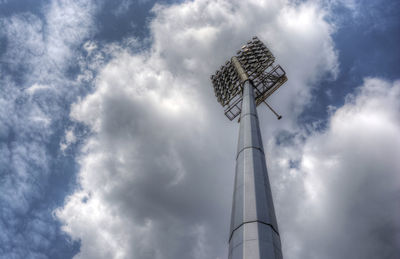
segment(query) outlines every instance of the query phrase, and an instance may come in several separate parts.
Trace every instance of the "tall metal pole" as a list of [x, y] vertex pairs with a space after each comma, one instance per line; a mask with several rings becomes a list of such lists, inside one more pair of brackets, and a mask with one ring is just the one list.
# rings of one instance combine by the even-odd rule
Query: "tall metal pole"
[[266, 164], [265, 157], [257, 113], [253, 88], [254, 87], [252, 83], [236, 58], [235, 57], [231, 60], [243, 84], [243, 99], [241, 108], [240, 123], [240, 127], [236, 162], [235, 183], [231, 219], [231, 224], [229, 242], [229, 259], [282, 259], [281, 245], [272, 197]]
[[235, 182], [233, 200], [229, 241], [229, 259], [282, 259], [281, 245], [272, 197], [259, 125], [256, 106], [264, 102], [279, 119], [282, 118], [268, 104], [265, 100], [287, 81], [286, 72], [278, 65], [274, 65], [275, 58], [271, 52], [256, 36], [249, 40], [235, 56], [212, 75], [211, 79], [217, 100], [225, 109], [224, 113], [231, 121], [240, 115], [240, 127], [236, 163]]

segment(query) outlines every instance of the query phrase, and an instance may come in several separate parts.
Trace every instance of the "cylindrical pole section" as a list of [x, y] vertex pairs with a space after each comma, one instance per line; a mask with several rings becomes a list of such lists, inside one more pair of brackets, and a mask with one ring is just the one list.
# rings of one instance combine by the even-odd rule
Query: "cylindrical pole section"
[[282, 259], [281, 244], [276, 219], [268, 176], [263, 146], [255, 102], [252, 82], [248, 79], [244, 82], [242, 108], [240, 118], [240, 127], [236, 163], [235, 183], [234, 190], [229, 243], [229, 259]]

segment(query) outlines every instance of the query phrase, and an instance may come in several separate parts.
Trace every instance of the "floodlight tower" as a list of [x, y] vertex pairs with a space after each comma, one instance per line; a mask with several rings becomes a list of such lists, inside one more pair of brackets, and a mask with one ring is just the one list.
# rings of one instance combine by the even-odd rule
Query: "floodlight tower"
[[265, 101], [271, 94], [287, 81], [286, 72], [278, 65], [274, 65], [275, 58], [269, 50], [257, 37], [253, 37], [231, 60], [226, 62], [211, 78], [218, 102], [225, 108], [225, 114], [231, 121], [239, 115], [240, 127], [236, 161], [235, 184], [234, 189], [229, 240], [229, 259], [282, 259], [281, 245], [265, 159], [265, 155], [259, 126], [259, 122], [256, 108], [260, 103], [265, 103], [277, 117], [281, 118]]

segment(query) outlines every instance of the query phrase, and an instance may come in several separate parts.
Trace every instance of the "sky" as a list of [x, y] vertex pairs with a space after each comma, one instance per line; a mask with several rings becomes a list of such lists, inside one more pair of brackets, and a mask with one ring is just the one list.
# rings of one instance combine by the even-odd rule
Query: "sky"
[[287, 73], [288, 82], [266, 100], [284, 117], [279, 122], [264, 105], [259, 105], [258, 112], [281, 239], [284, 258], [291, 259], [381, 258], [386, 259], [400, 258], [400, 66], [400, 2], [395, 0], [370, 1], [354, 0], [194, 0], [190, 1], [116, 0], [0, 0], [0, 258], [95, 258], [174, 259], [178, 258], [217, 259], [227, 258], [238, 124], [226, 118], [213, 93], [209, 77], [246, 42], [256, 35], [268, 46]]

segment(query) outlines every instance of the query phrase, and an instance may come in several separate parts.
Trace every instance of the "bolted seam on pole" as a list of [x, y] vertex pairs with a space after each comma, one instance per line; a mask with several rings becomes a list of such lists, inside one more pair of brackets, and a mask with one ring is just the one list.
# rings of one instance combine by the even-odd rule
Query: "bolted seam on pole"
[[229, 259], [282, 259], [281, 245], [273, 203], [266, 165], [265, 158], [259, 125], [253, 89], [254, 87], [251, 81], [237, 59], [233, 57], [232, 62], [243, 84], [243, 95], [240, 119], [240, 125], [236, 164], [235, 181], [229, 242]]

